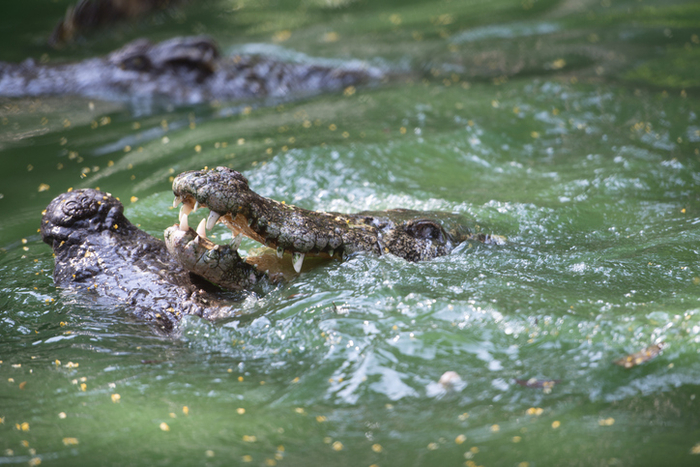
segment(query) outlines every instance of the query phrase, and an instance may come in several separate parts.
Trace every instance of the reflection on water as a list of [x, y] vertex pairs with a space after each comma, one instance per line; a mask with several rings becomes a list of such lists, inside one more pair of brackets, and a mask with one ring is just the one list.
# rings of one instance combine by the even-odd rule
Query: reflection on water
[[[214, 34], [217, 22], [248, 22], [244, 32], [221, 34], [230, 50], [254, 47], [288, 51], [303, 62], [307, 56], [384, 61], [417, 74], [375, 87], [281, 103], [246, 102], [140, 111], [111, 103], [59, 97], [2, 102], [0, 144], [6, 171], [0, 177], [0, 332], [0, 421], [0, 463], [151, 465], [155, 464], [356, 465], [696, 465], [700, 326], [698, 116], [694, 88], [658, 87], [659, 47], [680, 54], [695, 54], [697, 12], [692, 5], [655, 5], [656, 16], [648, 12], [649, 1], [607, 5], [531, 3], [371, 5], [354, 3], [302, 13], [283, 2], [278, 13], [240, 1], [240, 15], [211, 21]], [[204, 166], [227, 165], [243, 172], [256, 192], [310, 209], [351, 212], [399, 208], [457, 213], [482, 232], [506, 236], [504, 246], [465, 243], [447, 256], [421, 264], [367, 254], [325, 264], [262, 296], [245, 295], [232, 305], [241, 316], [214, 323], [188, 316], [174, 338], [162, 338], [123, 309], [96, 307], [89, 297], [55, 289], [52, 282], [53, 257], [36, 232], [41, 211], [52, 198], [70, 187], [97, 186], [122, 198], [128, 218], [155, 237], [177, 219], [169, 187], [172, 175]], [[444, 70], [481, 50], [483, 58], [499, 47], [540, 71], [496, 78], [481, 70], [462, 76]], [[663, 341], [666, 345], [654, 359], [628, 369], [612, 362]], [[584, 47], [618, 54], [586, 66], [565, 54]], [[118, 40], [107, 31], [92, 42], [109, 51]], [[189, 32], [196, 20], [154, 30]], [[231, 239], [228, 230], [216, 226], [210, 233], [216, 242]], [[688, 72], [667, 61], [668, 75]], [[445, 384], [447, 371], [459, 376]]]

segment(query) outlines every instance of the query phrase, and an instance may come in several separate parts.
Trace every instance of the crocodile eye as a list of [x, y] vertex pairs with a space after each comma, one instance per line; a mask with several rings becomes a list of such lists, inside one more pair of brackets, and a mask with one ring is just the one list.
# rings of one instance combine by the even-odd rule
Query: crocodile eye
[[441, 244], [446, 243], [446, 236], [443, 227], [432, 220], [417, 220], [409, 223], [406, 230], [409, 234], [415, 238], [435, 241]]

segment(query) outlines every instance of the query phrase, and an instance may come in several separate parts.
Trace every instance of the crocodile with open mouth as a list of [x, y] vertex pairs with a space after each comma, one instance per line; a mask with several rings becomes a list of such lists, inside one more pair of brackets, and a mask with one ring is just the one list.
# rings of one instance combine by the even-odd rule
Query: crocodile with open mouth
[[[138, 317], [150, 321], [166, 332], [171, 331], [183, 315], [190, 314], [214, 320], [234, 313], [221, 290], [268, 290], [280, 280], [282, 266], [270, 268], [250, 257], [243, 260], [237, 250], [243, 234], [273, 249], [284, 262], [285, 253], [291, 254], [294, 270], [300, 271], [305, 257], [312, 256], [340, 259], [362, 252], [379, 255], [390, 253], [410, 261], [426, 260], [448, 254], [461, 242], [472, 239], [488, 243], [500, 243], [499, 237], [472, 233], [460, 220], [446, 214], [401, 210], [347, 214], [311, 211], [265, 198], [252, 191], [244, 175], [225, 167], [181, 173], [173, 182], [174, 205], [182, 204], [178, 223], [165, 230], [165, 243], [140, 230], [125, 218], [121, 202], [110, 194], [92, 189], [83, 189], [61, 194], [50, 203], [43, 215], [40, 229], [43, 240], [53, 247], [56, 262], [54, 281], [58, 287], [81, 289], [95, 293], [99, 302], [128, 306]], [[207, 238], [207, 232], [221, 221], [235, 233], [231, 245], [216, 245]], [[211, 212], [194, 231], [189, 225], [188, 215], [198, 207], [208, 207]]]
[[215, 41], [205, 36], [175, 37], [155, 45], [146, 39], [136, 39], [103, 58], [91, 58], [77, 63], [55, 64], [38, 64], [30, 58], [19, 64], [0, 62], [0, 96], [15, 97], [56, 94], [63, 95], [80, 95], [92, 98], [126, 100], [164, 98], [173, 104], [193, 104], [214, 101], [226, 101], [264, 97], [283, 98], [293, 95], [304, 95], [343, 89], [351, 85], [356, 86], [381, 79], [385, 75], [379, 69], [356, 63], [347, 63], [337, 66], [315, 63], [296, 63], [259, 55], [237, 55], [233, 57], [221, 57]]

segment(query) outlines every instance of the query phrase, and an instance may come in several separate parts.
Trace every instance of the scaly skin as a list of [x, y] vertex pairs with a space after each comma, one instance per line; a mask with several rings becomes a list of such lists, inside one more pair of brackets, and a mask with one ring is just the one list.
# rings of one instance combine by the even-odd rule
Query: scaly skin
[[[220, 220], [236, 234], [241, 233], [267, 246], [277, 249], [279, 256], [284, 252], [299, 255], [343, 256], [359, 252], [368, 252], [376, 254], [390, 253], [410, 261], [425, 260], [448, 254], [457, 244], [474, 237], [465, 226], [457, 224], [448, 230], [435, 220], [425, 218], [426, 213], [404, 210], [350, 214], [311, 211], [265, 198], [250, 190], [247, 180], [239, 173], [224, 166], [213, 169], [186, 172], [177, 176], [173, 182], [173, 190], [177, 201], [185, 202], [184, 214], [188, 214], [195, 203], [208, 208], [214, 213], [214, 220]], [[489, 237], [475, 236], [480, 241], [488, 241]], [[438, 213], [428, 213], [432, 217], [439, 217]]]
[[61, 194], [50, 203], [43, 215], [40, 228], [43, 241], [52, 246], [55, 256], [54, 282], [59, 287], [95, 291], [98, 303], [124, 306], [133, 310], [135, 315], [152, 323], [160, 330], [169, 333], [184, 314], [191, 314], [212, 319], [229, 309], [221, 305], [217, 296], [204, 292], [191, 279], [190, 272], [184, 269], [167, 251], [163, 242], [152, 237], [131, 224], [123, 214], [123, 206], [118, 200], [106, 193], [91, 189], [83, 189]]
[[166, 247], [173, 258], [188, 270], [224, 288], [234, 290], [249, 289], [263, 280], [267, 276], [245, 261], [239, 256], [236, 248], [228, 245], [216, 245], [204, 237], [200, 237], [193, 229], [181, 230], [177, 224], [165, 230], [164, 234]]
[[78, 63], [40, 65], [30, 59], [18, 64], [0, 62], [0, 95], [10, 97], [33, 96], [51, 94], [78, 95], [106, 99], [142, 101], [157, 98], [164, 98], [177, 104], [193, 104], [217, 100], [222, 101], [266, 97], [280, 98], [298, 94], [311, 94], [339, 89], [380, 79], [385, 75], [375, 68], [353, 65], [334, 67], [311, 64], [281, 62], [272, 58], [252, 55], [222, 58], [214, 41], [206, 36], [176, 37], [154, 45], [146, 39], [138, 39], [113, 52], [104, 58], [92, 58]]

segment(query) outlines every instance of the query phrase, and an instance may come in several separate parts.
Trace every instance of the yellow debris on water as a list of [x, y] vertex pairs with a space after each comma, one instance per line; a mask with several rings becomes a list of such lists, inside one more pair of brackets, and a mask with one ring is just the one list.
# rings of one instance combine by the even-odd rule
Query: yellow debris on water
[[243, 435], [242, 439], [243, 439], [244, 442], [251, 442], [249, 443], [255, 442], [257, 441], [257, 437], [253, 435]]
[[63, 443], [63, 444], [67, 446], [80, 444], [77, 438], [73, 437], [66, 437], [62, 439]]
[[189, 410], [188, 406], [183, 406], [182, 410], [185, 416], [189, 415]]
[[372, 451], [379, 453], [383, 451], [383, 449], [381, 445], [377, 443], [376, 443], [372, 445]]
[[599, 420], [599, 425], [602, 426], [611, 426], [615, 423], [615, 419], [611, 417], [610, 418], [604, 419]]
[[455, 443], [459, 445], [463, 444], [466, 441], [467, 437], [463, 434], [459, 434], [455, 439]]
[[245, 408], [239, 408], [235, 411], [240, 415], [246, 414], [245, 413]]
[[50, 189], [50, 187], [49, 185], [45, 183], [41, 183], [38, 188], [38, 192], [42, 192], [46, 191]]
[[119, 402], [121, 398], [120, 394], [116, 393], [115, 393], [111, 395], [111, 399], [114, 403], [118, 403]]
[[316, 419], [317, 422], [322, 423], [327, 421], [327, 417], [325, 416], [319, 415], [321, 416], [317, 416]]
[[164, 422], [162, 422], [159, 427], [162, 431], [166, 431], [166, 432], [170, 431], [170, 428], [168, 424]]
[[243, 457], [242, 455], [242, 461], [247, 463], [253, 461], [252, 456], [248, 455], [244, 455]]
[[340, 441], [336, 441], [332, 443], [332, 449], [336, 451], [340, 451], [342, 450], [344, 446], [343, 445]]
[[562, 424], [558, 421], [554, 421], [551, 426], [552, 426], [553, 429], [556, 429], [560, 427], [561, 425]]

